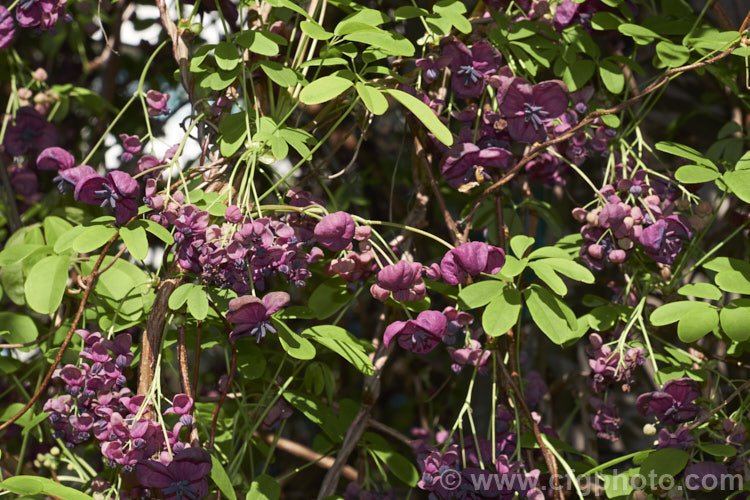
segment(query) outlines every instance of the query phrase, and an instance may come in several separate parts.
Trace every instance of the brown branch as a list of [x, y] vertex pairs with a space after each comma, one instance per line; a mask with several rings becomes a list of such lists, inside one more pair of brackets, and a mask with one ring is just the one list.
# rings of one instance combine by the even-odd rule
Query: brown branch
[[372, 428], [390, 436], [408, 446], [411, 447], [414, 441], [395, 429], [380, 422], [371, 418], [368, 418], [367, 425]]
[[[671, 76], [710, 65], [730, 55], [736, 46], [736, 44], [721, 53], [706, 60], [667, 70], [638, 94], [625, 101], [607, 109], [594, 111], [585, 116], [577, 125], [562, 134], [542, 143], [538, 143], [531, 147], [523, 157], [500, 179], [484, 190], [477, 199], [464, 220], [468, 223], [483, 201], [490, 195], [512, 180], [526, 164], [551, 146], [566, 141], [599, 117], [617, 113], [627, 108], [649, 94], [659, 89], [669, 82]], [[749, 11], [739, 31], [744, 31], [750, 21], [750, 11]]]
[[46, 388], [51, 380], [53, 374], [68, 346], [82, 316], [89, 296], [97, 281], [100, 273], [99, 269], [107, 253], [119, 236], [119, 230], [107, 243], [98, 258], [91, 272], [87, 278], [87, 285], [80, 304], [73, 321], [65, 338], [53, 362], [35, 393], [22, 409], [19, 411], [7, 421], [0, 425], [0, 431], [8, 427], [15, 422], [31, 408]]
[[51, 336], [57, 331], [57, 327], [55, 327], [44, 335], [32, 341], [26, 343], [14, 344], [0, 344], [0, 349], [16, 349], [30, 347], [43, 342]]
[[200, 359], [201, 346], [202, 330], [202, 321], [198, 320], [196, 326], [196, 344], [195, 357], [193, 369], [193, 382], [192, 393], [195, 400], [197, 398], [198, 390], [198, 382]]
[[[294, 441], [279, 436], [276, 440], [276, 447], [280, 450], [284, 451], [302, 459], [313, 462], [318, 466], [322, 468], [329, 469], [335, 464], [335, 458], [323, 455]], [[358, 476], [357, 470], [346, 464], [342, 470], [342, 474], [348, 481], [358, 481]], [[256, 433], [256, 435], [265, 441], [268, 445], [273, 445], [275, 437], [273, 434], [262, 434]]]

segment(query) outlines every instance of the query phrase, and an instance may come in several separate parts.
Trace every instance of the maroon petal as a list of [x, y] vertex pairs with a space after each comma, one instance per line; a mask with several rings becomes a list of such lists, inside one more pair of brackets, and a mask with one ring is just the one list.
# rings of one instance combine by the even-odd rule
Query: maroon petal
[[77, 201], [94, 205], [99, 205], [102, 199], [95, 197], [95, 192], [105, 189], [105, 185], [109, 184], [106, 178], [95, 173], [82, 178], [77, 182], [74, 193], [74, 197]]
[[506, 119], [515, 116], [519, 116], [523, 117], [525, 110], [525, 103], [531, 102], [532, 96], [532, 88], [523, 78], [515, 78], [510, 84], [501, 98], [499, 104], [500, 110]]
[[545, 118], [550, 119], [557, 118], [565, 112], [568, 106], [569, 96], [567, 88], [563, 82], [558, 80], [549, 80], [533, 86], [533, 98], [534, 104], [542, 107], [548, 114]]
[[229, 301], [229, 311], [226, 316], [227, 320], [234, 324], [243, 325], [249, 325], [250, 329], [266, 318], [266, 307], [260, 299], [251, 295], [246, 295]]
[[168, 487], [174, 482], [181, 478], [175, 478], [170, 472], [167, 467], [159, 462], [152, 460], [144, 460], [138, 462], [135, 467], [136, 476], [140, 484], [147, 487], [163, 489]]
[[36, 162], [38, 168], [44, 170], [63, 170], [72, 168], [75, 164], [75, 159], [69, 152], [62, 148], [58, 147], [51, 147], [43, 150], [39, 155]]
[[262, 301], [266, 309], [266, 317], [270, 316], [289, 304], [290, 302], [290, 297], [288, 293], [284, 292], [272, 292], [267, 294], [263, 297]]
[[126, 172], [116, 170], [109, 173], [107, 177], [110, 182], [123, 197], [132, 198], [137, 196], [139, 189], [138, 182]]
[[391, 342], [395, 336], [400, 335], [405, 329], [409, 323], [408, 321], [397, 321], [390, 324], [385, 330], [383, 340], [386, 347], [389, 347]]

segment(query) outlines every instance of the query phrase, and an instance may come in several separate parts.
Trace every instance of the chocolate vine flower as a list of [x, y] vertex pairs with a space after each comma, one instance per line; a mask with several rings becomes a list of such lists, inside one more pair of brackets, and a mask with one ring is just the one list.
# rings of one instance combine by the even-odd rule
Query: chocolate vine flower
[[682, 249], [682, 239], [691, 237], [692, 233], [685, 223], [676, 215], [671, 215], [657, 221], [643, 230], [640, 236], [640, 242], [644, 248], [646, 255], [657, 262], [665, 264], [671, 264]]
[[316, 225], [314, 230], [314, 234], [318, 242], [323, 246], [334, 252], [342, 251], [348, 247], [355, 233], [355, 225], [351, 216], [347, 212], [340, 211], [328, 215], [322, 218]]
[[450, 147], [441, 160], [440, 169], [442, 175], [451, 187], [458, 188], [468, 183], [480, 183], [491, 180], [491, 176], [485, 171], [483, 167], [504, 169], [510, 167], [513, 163], [513, 157], [510, 151], [501, 147], [488, 147], [482, 148], [470, 142], [461, 142]]
[[49, 30], [54, 28], [60, 16], [65, 16], [64, 11], [66, 0], [23, 0], [17, 5], [16, 15], [16, 19], [21, 27], [37, 27], [43, 30]]
[[154, 460], [139, 460], [135, 467], [136, 476], [141, 485], [156, 490], [161, 493], [165, 500], [199, 500], [205, 498], [208, 493], [208, 483], [206, 476], [211, 472], [212, 462], [210, 454], [205, 449], [189, 447], [177, 452], [169, 466]]
[[82, 179], [76, 184], [74, 196], [77, 201], [103, 207], [110, 206], [114, 211], [117, 224], [124, 224], [138, 213], [137, 203], [136, 201], [139, 189], [137, 181], [127, 173], [120, 171], [113, 171], [108, 173], [106, 178], [97, 174], [90, 175]]
[[426, 292], [426, 287], [421, 278], [422, 274], [422, 264], [415, 262], [407, 262], [402, 260], [395, 264], [391, 264], [380, 270], [377, 276], [376, 283], [371, 287], [370, 291], [374, 298], [384, 302], [390, 297], [392, 291], [394, 300], [401, 302], [411, 302], [424, 299]]
[[124, 151], [121, 155], [121, 160], [124, 162], [130, 161], [133, 157], [133, 155], [139, 154], [142, 148], [140, 138], [136, 135], [120, 134], [119, 136], [123, 146]]
[[13, 156], [18, 156], [33, 152], [40, 151], [44, 149], [55, 145], [58, 139], [57, 132], [54, 126], [49, 122], [37, 111], [30, 107], [20, 107], [16, 113], [14, 124], [8, 127], [5, 138], [5, 145], [7, 152]]
[[11, 15], [7, 9], [3, 6], [0, 6], [0, 50], [4, 50], [11, 46], [15, 33], [15, 26]]
[[695, 441], [688, 427], [683, 426], [678, 428], [676, 432], [671, 433], [666, 429], [662, 428], [658, 434], [658, 443], [657, 448], [673, 448], [685, 450], [689, 450], [695, 445]]
[[46, 170], [66, 170], [74, 167], [75, 163], [75, 158], [65, 149], [58, 147], [50, 147], [43, 150], [37, 157], [36, 164], [39, 169]]
[[56, 182], [59, 190], [63, 194], [75, 188], [78, 183], [83, 179], [88, 177], [97, 175], [94, 169], [87, 165], [80, 165], [78, 166], [58, 171], [58, 175], [52, 180]]
[[560, 116], [565, 112], [569, 99], [567, 88], [563, 82], [558, 80], [546, 81], [532, 86], [522, 78], [516, 78], [508, 87], [505, 92], [499, 99], [500, 109], [506, 121], [510, 135], [515, 141], [530, 143], [544, 141], [547, 137], [545, 126], [547, 122]]
[[236, 325], [229, 335], [231, 341], [254, 335], [258, 343], [268, 332], [275, 333], [275, 329], [270, 322], [270, 316], [289, 304], [290, 300], [289, 294], [285, 292], [272, 292], [265, 295], [262, 300], [252, 295], [247, 295], [232, 299], [229, 303], [229, 311], [226, 316], [227, 320]]
[[415, 60], [415, 65], [422, 70], [422, 73], [425, 83], [430, 84], [438, 78], [441, 70], [447, 66], [451, 61], [451, 57], [447, 56], [443, 56], [436, 58], [423, 58]]
[[448, 251], [441, 261], [440, 266], [443, 280], [450, 285], [457, 285], [465, 280], [469, 276], [476, 276], [482, 273], [494, 274], [500, 271], [505, 262], [505, 254], [503, 249], [481, 242], [468, 242]]
[[161, 92], [154, 90], [149, 90], [146, 94], [147, 111], [150, 116], [168, 115], [171, 110], [166, 106], [170, 97], [170, 94]]
[[487, 40], [480, 40], [469, 49], [458, 40], [452, 39], [442, 45], [442, 55], [450, 58], [451, 80], [451, 88], [456, 97], [463, 98], [471, 98], [481, 96], [488, 76], [495, 73], [500, 65], [501, 57]]
[[441, 312], [428, 310], [420, 313], [415, 320], [397, 321], [389, 325], [386, 329], [384, 335], [384, 342], [387, 348], [396, 336], [400, 347], [416, 353], [426, 353], [432, 350], [441, 342], [446, 330], [447, 319]]
[[651, 392], [640, 395], [637, 399], [636, 406], [640, 416], [655, 415], [660, 422], [666, 425], [676, 424], [693, 420], [697, 415], [700, 409], [693, 401], [700, 395], [695, 381], [689, 378], [681, 378], [668, 381], [660, 391]]

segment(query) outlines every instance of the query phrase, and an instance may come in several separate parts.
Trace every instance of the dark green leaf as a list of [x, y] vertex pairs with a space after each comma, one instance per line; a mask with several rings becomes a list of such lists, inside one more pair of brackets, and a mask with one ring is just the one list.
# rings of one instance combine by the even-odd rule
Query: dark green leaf
[[372, 362], [367, 355], [362, 345], [357, 341], [355, 337], [343, 328], [333, 325], [319, 325], [308, 328], [301, 333], [301, 336], [310, 338], [330, 349], [338, 354], [366, 375], [372, 375], [374, 368]]
[[293, 331], [283, 322], [273, 317], [272, 321], [277, 330], [277, 333], [282, 346], [289, 355], [297, 359], [306, 360], [313, 359], [316, 354], [316, 349], [307, 339], [299, 335]]
[[246, 500], [279, 500], [281, 492], [281, 487], [278, 481], [274, 478], [266, 474], [262, 474], [254, 479], [246, 496]]
[[225, 496], [230, 500], [236, 500], [236, 495], [230, 479], [226, 471], [220, 461], [213, 455], [211, 456], [212, 462], [212, 466], [210, 474], [211, 479], [216, 485], [224, 496]]
[[14, 344], [19, 343], [27, 343], [35, 340], [38, 336], [38, 331], [34, 322], [29, 316], [11, 312], [0, 312], [0, 334], [3, 335], [5, 342]]
[[36, 263], [27, 277], [24, 289], [27, 303], [33, 310], [42, 314], [51, 314], [56, 311], [61, 302], [68, 276], [69, 257], [65, 256], [49, 256]]
[[391, 95], [418, 118], [435, 136], [438, 140], [447, 146], [453, 145], [453, 137], [450, 131], [439, 119], [432, 110], [426, 104], [407, 93], [396, 89], [386, 89], [385, 92]]

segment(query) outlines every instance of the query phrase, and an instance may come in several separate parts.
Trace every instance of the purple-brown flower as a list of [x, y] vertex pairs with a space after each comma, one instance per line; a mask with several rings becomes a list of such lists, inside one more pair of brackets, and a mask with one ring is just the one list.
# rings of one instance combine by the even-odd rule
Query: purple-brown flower
[[491, 179], [490, 175], [483, 168], [498, 168], [502, 169], [510, 167], [513, 162], [513, 157], [510, 151], [504, 148], [495, 146], [483, 148], [469, 142], [462, 142], [453, 145], [446, 152], [441, 161], [440, 168], [441, 173], [451, 187], [458, 188], [465, 184], [473, 182], [483, 182]]
[[458, 40], [452, 39], [442, 45], [443, 55], [450, 58], [450, 67], [452, 75], [451, 82], [451, 88], [456, 97], [463, 98], [471, 98], [481, 96], [488, 76], [495, 73], [500, 65], [501, 57], [487, 40], [480, 40], [469, 49]]
[[415, 61], [415, 65], [422, 70], [422, 73], [425, 83], [430, 84], [436, 80], [439, 76], [439, 72], [451, 62], [451, 58], [447, 56], [443, 56], [436, 58], [423, 58]]
[[355, 225], [351, 216], [347, 212], [340, 211], [328, 215], [322, 218], [316, 225], [314, 229], [314, 234], [318, 242], [323, 246], [334, 252], [342, 251], [348, 247], [355, 233]]
[[21, 27], [37, 27], [43, 30], [49, 30], [54, 28], [60, 16], [64, 16], [64, 8], [67, 0], [23, 0], [17, 5], [16, 15], [16, 19]]
[[441, 261], [440, 267], [443, 280], [450, 285], [457, 285], [465, 280], [469, 276], [476, 276], [482, 273], [494, 274], [500, 271], [505, 262], [505, 254], [503, 249], [481, 242], [468, 242], [448, 251]]
[[39, 169], [46, 170], [66, 170], [74, 167], [75, 163], [75, 158], [65, 149], [58, 147], [50, 147], [43, 150], [37, 157], [36, 164]]
[[680, 252], [682, 248], [682, 239], [691, 237], [692, 233], [686, 224], [676, 215], [671, 215], [657, 221], [643, 230], [640, 236], [640, 241], [647, 255], [652, 259], [657, 262], [665, 264], [671, 264]]
[[441, 312], [428, 310], [420, 313], [415, 320], [397, 321], [389, 325], [386, 329], [384, 335], [384, 342], [387, 348], [396, 336], [400, 347], [416, 353], [427, 353], [436, 347], [441, 341], [446, 331], [447, 319]]
[[700, 395], [695, 381], [689, 378], [681, 378], [668, 381], [660, 391], [651, 392], [640, 395], [637, 399], [636, 406], [640, 416], [655, 415], [660, 422], [667, 425], [676, 424], [693, 420], [701, 409], [693, 401]]
[[87, 165], [80, 165], [67, 169], [62, 169], [58, 171], [58, 175], [52, 180], [57, 183], [59, 191], [64, 194], [65, 193], [72, 189], [84, 178], [96, 175], [95, 169]]
[[522, 78], [516, 78], [508, 87], [505, 92], [499, 99], [500, 109], [508, 125], [508, 131], [513, 139], [520, 142], [532, 143], [545, 140], [547, 136], [545, 126], [547, 122], [560, 116], [565, 112], [569, 99], [567, 88], [564, 83], [558, 80], [545, 81], [532, 86]]
[[265, 295], [262, 300], [252, 295], [247, 295], [232, 299], [229, 303], [229, 311], [226, 316], [227, 320], [236, 325], [229, 335], [230, 339], [234, 340], [252, 335], [256, 336], [256, 342], [260, 341], [268, 331], [275, 333], [275, 329], [270, 322], [270, 316], [290, 303], [290, 296], [285, 292], [272, 292]]
[[139, 189], [137, 181], [127, 173], [120, 171], [112, 171], [105, 177], [95, 174], [82, 178], [76, 185], [74, 194], [76, 201], [103, 207], [110, 206], [114, 211], [117, 224], [123, 224], [138, 213], [138, 209], [136, 201]]
[[133, 157], [133, 155], [139, 154], [142, 148], [140, 138], [136, 135], [120, 134], [119, 136], [123, 146], [124, 151], [121, 156], [121, 160], [124, 162], [130, 161]]
[[46, 148], [54, 146], [57, 142], [58, 137], [55, 127], [50, 123], [37, 111], [33, 108], [29, 107], [23, 107], [17, 110], [14, 124], [9, 126], [6, 133], [5, 144], [8, 153], [14, 156], [18, 156], [23, 155], [32, 151], [40, 151]]
[[379, 272], [375, 283], [370, 290], [374, 298], [383, 302], [389, 298], [392, 291], [394, 300], [401, 302], [411, 302], [424, 299], [426, 292], [426, 287], [421, 278], [422, 272], [422, 264], [415, 262], [407, 262], [402, 260], [395, 264], [388, 265]]
[[153, 460], [140, 460], [135, 467], [136, 476], [141, 485], [160, 492], [165, 500], [199, 500], [205, 498], [208, 493], [208, 482], [206, 477], [211, 471], [212, 463], [210, 454], [205, 449], [192, 447], [183, 449], [175, 453], [174, 458], [170, 464], [166, 466], [160, 462]]
[[150, 116], [155, 116], [166, 115], [170, 113], [170, 109], [166, 106], [170, 97], [170, 94], [161, 92], [154, 90], [149, 90], [146, 94], [147, 111]]
[[15, 31], [14, 23], [11, 15], [4, 6], [0, 6], [0, 50], [4, 50], [11, 46], [14, 37]]

